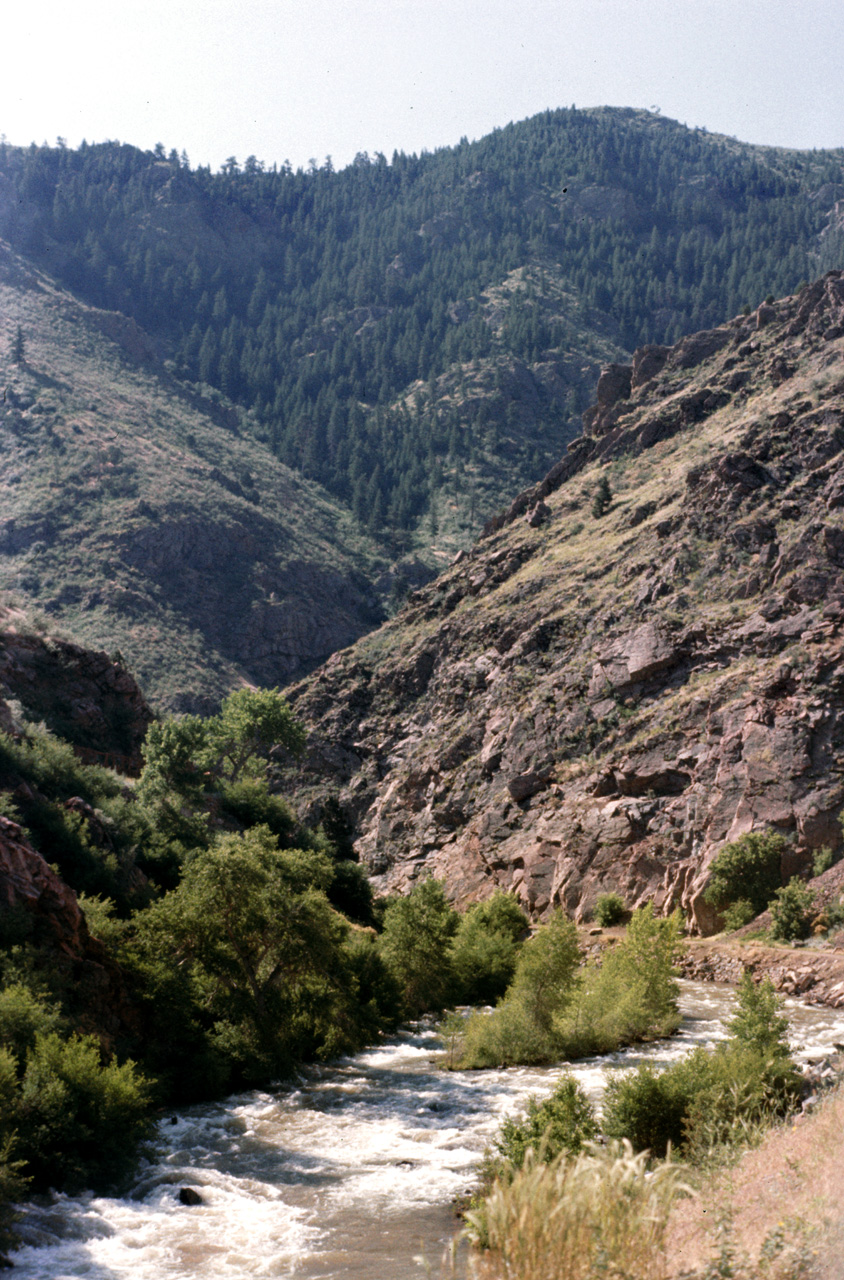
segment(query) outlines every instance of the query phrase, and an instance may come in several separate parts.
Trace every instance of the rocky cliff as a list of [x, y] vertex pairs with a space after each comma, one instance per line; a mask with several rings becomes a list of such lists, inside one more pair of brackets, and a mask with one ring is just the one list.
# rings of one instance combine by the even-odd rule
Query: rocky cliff
[[119, 661], [63, 640], [18, 632], [14, 627], [15, 617], [9, 610], [0, 610], [0, 719], [0, 730], [13, 731], [18, 707], [30, 722], [41, 723], [71, 744], [87, 763], [101, 763], [130, 775], [139, 773], [142, 766], [141, 748], [153, 715], [134, 678]]
[[[421, 875], [441, 876], [456, 900], [480, 898], [497, 886], [514, 890], [535, 915], [560, 902], [579, 919], [587, 916], [598, 893], [618, 889], [632, 906], [652, 898], [662, 910], [679, 903], [703, 933], [717, 923], [702, 898], [709, 864], [723, 842], [752, 829], [773, 828], [791, 838], [786, 874], [806, 867], [817, 847], [840, 845], [844, 776], [844, 276], [835, 271], [801, 292], [672, 346], [637, 350], [631, 365], [606, 368], [580, 438], [541, 484], [523, 494], [440, 579], [415, 593], [400, 616], [338, 655], [288, 694], [310, 730], [308, 759], [300, 773], [279, 780], [296, 787], [314, 815], [327, 792], [338, 793], [357, 832], [357, 846], [382, 891], [404, 891]], [[609, 481], [612, 499], [602, 515], [594, 501], [601, 479]]]

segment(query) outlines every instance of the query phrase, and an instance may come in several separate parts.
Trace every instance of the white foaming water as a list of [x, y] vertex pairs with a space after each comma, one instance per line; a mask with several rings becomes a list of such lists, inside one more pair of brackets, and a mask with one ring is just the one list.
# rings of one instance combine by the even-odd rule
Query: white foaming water
[[[433, 1028], [424, 1024], [358, 1056], [304, 1072], [297, 1087], [242, 1095], [218, 1104], [190, 1108], [159, 1128], [156, 1158], [141, 1169], [135, 1186], [126, 1198], [55, 1196], [26, 1210], [23, 1247], [13, 1255], [20, 1280], [185, 1280], [197, 1276], [234, 1280], [250, 1277], [343, 1278], [347, 1280], [418, 1280], [425, 1274], [415, 1256], [423, 1253], [434, 1265], [457, 1228], [450, 1203], [473, 1184], [475, 1167], [505, 1113], [516, 1111], [529, 1095], [548, 1092], [561, 1068], [527, 1068], [461, 1073], [444, 1072], [435, 1065], [439, 1047]], [[684, 981], [681, 1005], [685, 1019], [679, 1034], [668, 1041], [574, 1064], [571, 1069], [593, 1099], [599, 1103], [608, 1069], [673, 1061], [694, 1047], [720, 1038], [734, 998], [731, 989]], [[844, 1038], [844, 1011], [812, 1008], [794, 1000], [786, 1002], [797, 1058], [816, 1057]], [[192, 1186], [202, 1195], [203, 1205], [187, 1208], [177, 1200], [180, 1186]]]

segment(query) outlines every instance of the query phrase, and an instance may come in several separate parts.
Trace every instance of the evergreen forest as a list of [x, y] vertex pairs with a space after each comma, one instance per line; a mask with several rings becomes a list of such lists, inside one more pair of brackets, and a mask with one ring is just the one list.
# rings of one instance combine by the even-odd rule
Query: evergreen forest
[[842, 152], [792, 152], [751, 146], [635, 109], [552, 110], [432, 154], [360, 155], [339, 173], [329, 159], [300, 170], [232, 157], [215, 173], [160, 145], [151, 153], [126, 144], [0, 146], [0, 235], [92, 305], [128, 314], [151, 335], [174, 376], [241, 406], [245, 424], [281, 461], [322, 484], [395, 552], [432, 542], [444, 520], [473, 531], [508, 494], [545, 473], [579, 431], [600, 364], [645, 343], [673, 342], [841, 264]]

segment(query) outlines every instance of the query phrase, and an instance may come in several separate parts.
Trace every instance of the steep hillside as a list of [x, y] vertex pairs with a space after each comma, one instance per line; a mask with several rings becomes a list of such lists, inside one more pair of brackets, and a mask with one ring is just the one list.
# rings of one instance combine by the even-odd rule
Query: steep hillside
[[[223, 694], [242, 680], [273, 686], [307, 670], [378, 623], [383, 616], [373, 581], [387, 565], [349, 516], [316, 485], [293, 474], [248, 432], [241, 413], [217, 398], [199, 397], [180, 387], [162, 365], [149, 338], [127, 317], [82, 305], [0, 242], [0, 310], [6, 331], [0, 349], [0, 592], [41, 627], [124, 657], [150, 699], [169, 710], [213, 709]], [[24, 360], [16, 364], [12, 347], [18, 325], [24, 338]]]
[[219, 173], [190, 168], [187, 157], [112, 143], [79, 147], [0, 148], [0, 236], [90, 304], [129, 315], [150, 334], [184, 382], [216, 389], [253, 412], [250, 428], [285, 463], [325, 486], [397, 555], [415, 547], [435, 565], [430, 549], [466, 546], [487, 516], [523, 485], [539, 478], [574, 436], [601, 363], [623, 359], [642, 342], [670, 342], [844, 263], [842, 151], [802, 153], [750, 146], [638, 110], [551, 111], [430, 155], [359, 156], [349, 169], [267, 170], [258, 159], [230, 160]]
[[[774, 828], [793, 838], [790, 870], [803, 868], [817, 847], [842, 843], [837, 817], [844, 801], [844, 665], [840, 633], [844, 610], [844, 274], [835, 271], [797, 294], [668, 347], [641, 347], [630, 365], [605, 369], [583, 434], [543, 483], [525, 492], [438, 581], [415, 593], [401, 614], [289, 691], [294, 707], [311, 729], [308, 762], [294, 782], [314, 813], [327, 792], [339, 793], [358, 834], [357, 846], [384, 891], [406, 889], [419, 875], [440, 875], [456, 899], [483, 897], [496, 885], [515, 890], [535, 914], [558, 902], [582, 918], [599, 892], [616, 888], [632, 902], [681, 903], [704, 932], [715, 922], [701, 895], [708, 863], [723, 840], [755, 828]], [[604, 512], [595, 501], [606, 478], [613, 494]]]

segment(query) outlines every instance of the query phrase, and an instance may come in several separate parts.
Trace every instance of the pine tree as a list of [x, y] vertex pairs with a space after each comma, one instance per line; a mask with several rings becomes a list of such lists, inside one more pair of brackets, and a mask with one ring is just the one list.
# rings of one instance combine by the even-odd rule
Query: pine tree
[[25, 340], [22, 327], [18, 324], [13, 341], [11, 355], [13, 363], [20, 365], [25, 364]]
[[612, 498], [612, 491], [608, 480], [606, 476], [602, 476], [598, 484], [593, 503], [592, 510], [593, 517], [597, 519], [602, 517], [610, 505]]

